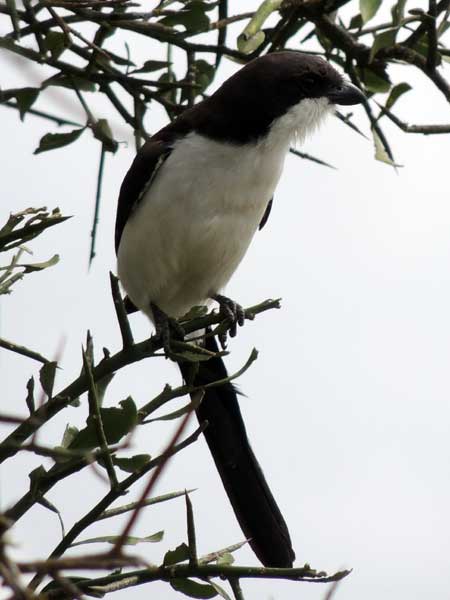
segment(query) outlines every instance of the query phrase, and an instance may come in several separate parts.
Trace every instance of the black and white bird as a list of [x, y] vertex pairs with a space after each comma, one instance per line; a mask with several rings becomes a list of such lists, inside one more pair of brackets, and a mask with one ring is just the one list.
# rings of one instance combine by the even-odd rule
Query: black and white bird
[[[363, 101], [362, 94], [322, 58], [291, 51], [267, 54], [250, 62], [231, 77], [211, 96], [183, 113], [173, 122], [156, 133], [139, 151], [122, 184], [118, 205], [115, 238], [120, 280], [132, 303], [155, 323], [158, 331], [164, 331], [164, 319], [178, 319], [195, 306], [217, 300], [225, 312], [241, 323], [243, 319], [238, 307], [221, 294], [243, 257], [257, 230], [265, 225], [271, 208], [274, 191], [281, 175], [286, 155], [293, 140], [301, 142], [320, 125], [326, 116], [333, 113], [335, 104], [352, 105]], [[287, 527], [249, 444], [234, 388], [228, 383], [207, 389], [197, 413], [199, 420], [208, 422], [204, 434], [224, 486], [244, 534], [260, 561], [268, 567], [291, 567], [295, 557]], [[201, 363], [193, 384], [201, 385], [228, 377], [222, 359], [218, 356]], [[206, 337], [206, 349], [217, 352], [218, 347], [214, 337]], [[189, 372], [187, 362], [179, 364], [185, 379]]]

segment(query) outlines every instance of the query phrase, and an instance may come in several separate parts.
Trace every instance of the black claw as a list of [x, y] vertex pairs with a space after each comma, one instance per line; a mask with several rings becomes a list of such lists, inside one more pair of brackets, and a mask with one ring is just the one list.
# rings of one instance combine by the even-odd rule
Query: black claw
[[225, 350], [227, 346], [227, 332], [220, 332], [218, 336], [221, 348], [223, 349], [221, 350]]
[[240, 305], [229, 298], [219, 294], [216, 294], [211, 297], [218, 302], [220, 307], [220, 313], [224, 319], [228, 319], [229, 323], [228, 331], [224, 332], [219, 335], [219, 340], [223, 350], [225, 349], [227, 341], [227, 333], [231, 337], [235, 337], [237, 333], [237, 325], [242, 326], [245, 321], [245, 311]]
[[171, 347], [171, 340], [175, 339], [183, 342], [185, 334], [184, 330], [177, 320], [170, 317], [165, 313], [155, 304], [151, 302], [151, 307], [154, 318], [156, 336], [161, 340], [165, 354], [170, 357], [173, 353]]
[[237, 304], [236, 303], [236, 307], [237, 321], [239, 326], [243, 326], [245, 322], [245, 311], [241, 305]]

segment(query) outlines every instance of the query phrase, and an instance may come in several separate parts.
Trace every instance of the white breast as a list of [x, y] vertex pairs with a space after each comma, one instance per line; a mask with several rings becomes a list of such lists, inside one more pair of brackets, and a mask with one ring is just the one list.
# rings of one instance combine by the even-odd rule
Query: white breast
[[278, 123], [262, 141], [239, 146], [214, 140], [192, 133], [177, 142], [171, 154], [159, 170], [141, 201], [124, 228], [118, 252], [118, 272], [123, 285], [134, 304], [151, 317], [150, 302], [154, 303], [170, 316], [179, 317], [186, 313], [192, 306], [205, 303], [211, 295], [222, 290], [242, 259], [256, 231], [279, 179], [290, 140], [295, 131], [291, 116], [285, 115], [286, 124]]

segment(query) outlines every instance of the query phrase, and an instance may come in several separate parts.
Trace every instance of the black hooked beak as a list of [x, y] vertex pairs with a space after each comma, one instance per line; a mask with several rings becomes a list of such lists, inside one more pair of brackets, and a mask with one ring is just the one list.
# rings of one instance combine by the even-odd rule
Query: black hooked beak
[[353, 105], [365, 102], [365, 97], [363, 93], [355, 86], [350, 83], [346, 82], [342, 82], [341, 84], [334, 86], [328, 91], [327, 96], [332, 103], [342, 105]]

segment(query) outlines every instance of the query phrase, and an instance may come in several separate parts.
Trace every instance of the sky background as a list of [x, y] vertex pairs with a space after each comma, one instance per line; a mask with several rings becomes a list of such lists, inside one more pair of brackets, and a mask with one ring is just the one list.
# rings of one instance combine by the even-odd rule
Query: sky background
[[[226, 292], [246, 307], [270, 297], [282, 297], [282, 310], [265, 313], [239, 331], [238, 337], [230, 343], [229, 371], [240, 368], [255, 346], [260, 357], [238, 383], [247, 396], [240, 401], [251, 441], [289, 526], [299, 566], [306, 562], [320, 570], [354, 569], [339, 588], [335, 597], [348, 600], [448, 598], [450, 593], [450, 429], [450, 239], [449, 172], [450, 136], [411, 136], [385, 124], [400, 169], [374, 161], [373, 145], [332, 117], [302, 149], [337, 166], [335, 171], [289, 155], [269, 222], [257, 236]], [[135, 154], [129, 131], [116, 121], [109, 106], [88, 96], [97, 117], [110, 118], [116, 139], [127, 141], [114, 156], [107, 154], [96, 257], [88, 271], [89, 244], [100, 146], [87, 131], [77, 143], [54, 152], [32, 156], [41, 136], [57, 127], [28, 114], [23, 125], [13, 110], [0, 106], [3, 203], [0, 207], [0, 218], [29, 206], [57, 207], [74, 218], [30, 243], [36, 262], [60, 253], [60, 264], [43, 272], [29, 275], [1, 302], [0, 335], [52, 357], [65, 340], [57, 390], [76, 376], [81, 364], [80, 348], [89, 327], [100, 358], [102, 346], [117, 350], [121, 341], [110, 298], [108, 272], [115, 269], [113, 234], [116, 201], [120, 183]], [[174, 459], [158, 484], [156, 493], [192, 487], [199, 551], [203, 554], [243, 539], [203, 439]], [[108, 391], [106, 404], [111, 407], [130, 394], [140, 406], [160, 391], [165, 382], [179, 382], [177, 368], [161, 358], [120, 370]], [[397, 83], [407, 77], [415, 89], [399, 101], [397, 111], [405, 121], [420, 123], [450, 122], [448, 104], [421, 75], [398, 66], [389, 72]], [[166, 551], [185, 540], [185, 513], [182, 499], [145, 510], [135, 531], [138, 536], [165, 529], [164, 542], [138, 548], [149, 561], [158, 563]], [[43, 557], [59, 542], [60, 530], [55, 516], [36, 505], [11, 532], [17, 557]], [[83, 472], [54, 488], [47, 497], [61, 509], [67, 528], [96, 503], [106, 488], [91, 472]], [[25, 383], [38, 366], [27, 358], [1, 351], [0, 362], [4, 392], [2, 411], [25, 415]], [[244, 581], [245, 598], [322, 599], [326, 588], [314, 584]], [[29, 470], [43, 461], [21, 456], [1, 467], [1, 501], [3, 509], [27, 490]], [[3, 88], [34, 84], [45, 77], [2, 51], [0, 58]], [[134, 438], [133, 452], [156, 454], [173, 432], [174, 423], [141, 427]], [[82, 426], [87, 413], [86, 398], [81, 409], [67, 409], [42, 429], [37, 440], [48, 445], [59, 443], [66, 423]], [[46, 93], [35, 107], [83, 120], [76, 98], [60, 90]], [[114, 598], [144, 598], [149, 591], [169, 599], [180, 595], [165, 586], [154, 584], [117, 593]], [[89, 528], [81, 538], [120, 531], [121, 518]], [[138, 341], [148, 336], [151, 328], [143, 316], [132, 316], [132, 327]], [[162, 52], [156, 46], [140, 41], [137, 55], [143, 61]], [[166, 122], [162, 111], [151, 109], [147, 125], [154, 132]], [[258, 564], [249, 548], [236, 553], [237, 564]], [[225, 59], [216, 86], [238, 67]], [[370, 135], [361, 107], [354, 107], [357, 123]], [[231, 1], [230, 12], [239, 12], [240, 4]]]

